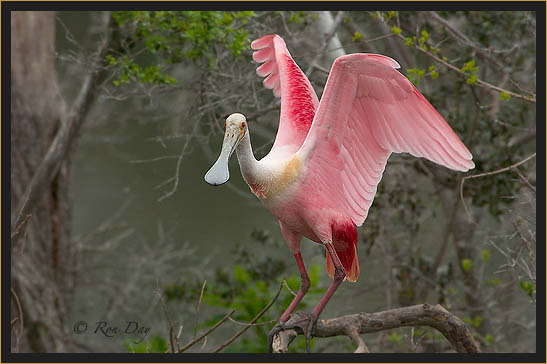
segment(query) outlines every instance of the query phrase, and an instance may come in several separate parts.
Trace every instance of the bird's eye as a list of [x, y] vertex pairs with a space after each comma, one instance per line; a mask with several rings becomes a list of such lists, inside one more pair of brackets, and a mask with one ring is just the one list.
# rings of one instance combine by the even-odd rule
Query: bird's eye
[[241, 125], [244, 129], [246, 127], [246, 123], [244, 120], [241, 124]]

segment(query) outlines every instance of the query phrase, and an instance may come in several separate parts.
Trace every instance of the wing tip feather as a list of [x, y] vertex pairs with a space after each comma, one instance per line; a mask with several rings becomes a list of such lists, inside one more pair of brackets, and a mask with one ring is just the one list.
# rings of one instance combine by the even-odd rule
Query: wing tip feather
[[269, 34], [261, 37], [251, 42], [251, 49], [255, 50], [259, 50], [271, 46], [272, 41], [270, 40], [275, 37], [280, 37], [276, 34]]

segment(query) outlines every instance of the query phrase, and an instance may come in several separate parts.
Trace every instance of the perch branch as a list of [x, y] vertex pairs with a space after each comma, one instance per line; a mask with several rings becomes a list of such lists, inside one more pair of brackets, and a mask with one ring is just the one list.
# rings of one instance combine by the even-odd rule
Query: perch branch
[[[478, 353], [480, 349], [477, 342], [473, 338], [471, 333], [460, 319], [439, 305], [434, 306], [427, 304], [423, 304], [373, 313], [361, 313], [318, 321], [313, 336], [318, 337], [349, 336], [358, 346], [355, 352], [365, 352], [369, 350], [359, 335], [408, 326], [428, 326], [437, 329], [448, 340], [457, 352]], [[289, 343], [299, 334], [293, 330], [279, 332], [278, 337], [274, 338], [274, 352], [287, 352]], [[290, 324], [293, 317], [286, 323]]]

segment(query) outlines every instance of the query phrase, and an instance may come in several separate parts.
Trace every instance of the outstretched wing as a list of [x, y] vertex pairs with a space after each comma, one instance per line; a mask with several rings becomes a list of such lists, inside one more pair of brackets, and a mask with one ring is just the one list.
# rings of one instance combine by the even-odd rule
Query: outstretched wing
[[351, 54], [337, 59], [332, 66], [319, 107], [308, 135], [298, 153], [305, 167], [304, 184], [321, 190], [321, 196], [360, 226], [366, 218], [388, 158], [392, 152], [406, 152], [418, 157], [423, 157], [449, 168], [460, 171], [466, 171], [474, 167], [471, 154], [443, 118], [420, 93], [409, 80], [394, 69], [400, 67], [397, 62], [388, 57], [371, 54]]
[[280, 149], [288, 153], [294, 153], [299, 149], [305, 139], [313, 120], [314, 115], [319, 102], [316, 94], [307, 78], [292, 58], [283, 39], [279, 36], [274, 34], [264, 36], [251, 43], [251, 48], [256, 50], [253, 54], [253, 58], [256, 62], [264, 63], [257, 68], [257, 74], [262, 77], [266, 77], [263, 82], [264, 86], [273, 90], [274, 95], [281, 98], [281, 109], [279, 127], [272, 151]]

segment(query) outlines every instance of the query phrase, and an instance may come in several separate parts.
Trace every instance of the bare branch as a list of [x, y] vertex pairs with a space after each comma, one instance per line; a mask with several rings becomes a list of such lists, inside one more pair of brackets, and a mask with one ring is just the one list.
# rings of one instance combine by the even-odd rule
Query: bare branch
[[330, 40], [334, 37], [339, 26], [344, 18], [344, 11], [339, 11], [331, 27], [324, 37], [323, 43], [321, 47], [315, 57], [310, 63], [310, 65], [306, 71], [305, 74], [309, 77], [313, 71], [316, 67], [320, 60], [326, 50]]
[[202, 301], [203, 295], [207, 281], [205, 280], [204, 280], [201, 291], [199, 299], [196, 310], [196, 315], [194, 329], [194, 339], [195, 339], [197, 334], [197, 330], [199, 319], [200, 309]]
[[[271, 306], [273, 305], [279, 296], [283, 286], [283, 284], [281, 284], [276, 294], [272, 300], [248, 323], [250, 324], [254, 324], [264, 313], [268, 311]], [[216, 353], [222, 350], [230, 344], [240, 336], [252, 326], [252, 325], [248, 325], [243, 328], [237, 333], [225, 342], [212, 351], [212, 353]]]
[[[460, 319], [439, 305], [434, 306], [427, 304], [422, 304], [374, 313], [361, 313], [329, 319], [319, 320], [313, 333], [314, 337], [348, 336], [358, 345], [356, 352], [366, 352], [367, 348], [364, 342], [357, 335], [410, 326], [427, 326], [437, 329], [448, 340], [457, 352], [478, 353], [480, 349], [478, 344], [474, 339], [471, 333]], [[277, 352], [286, 352], [290, 343], [299, 333], [293, 330], [286, 330], [277, 340]], [[291, 323], [292, 315], [287, 323]]]
[[173, 332], [174, 326], [172, 323], [170, 326], [169, 337], [170, 341], [171, 353], [175, 353], [174, 340], [174, 336]]
[[468, 217], [470, 222], [476, 225], [476, 223], [471, 216], [463, 195], [463, 188], [464, 184], [467, 179], [471, 179], [478, 178], [501, 173], [508, 171], [521, 165], [527, 162], [536, 156], [535, 151], [534, 153], [522, 160], [512, 165], [494, 171], [473, 175], [468, 176], [464, 176], [461, 181], [460, 186], [459, 192], [461, 201], [462, 201], [465, 212]]
[[[503, 92], [513, 97], [524, 100], [529, 102], [536, 103], [536, 98], [531, 96], [522, 95], [493, 85], [480, 79], [476, 79], [476, 84], [484, 88], [498, 92]], [[414, 44], [414, 48], [423, 53], [437, 62], [444, 65], [449, 69], [466, 78], [468, 77], [468, 74], [457, 67], [445, 61], [428, 51], [423, 49], [420, 45]], [[406, 38], [400, 34], [396, 36], [401, 40], [406, 41]]]
[[200, 341], [216, 329], [230, 317], [234, 314], [235, 310], [234, 308], [231, 312], [230, 312], [219, 321], [212, 327], [203, 334], [198, 337], [190, 342], [182, 348], [178, 350], [178, 354], [183, 352], [195, 344]]
[[536, 193], [536, 189], [528, 180], [520, 171], [517, 166], [516, 168], [515, 166], [515, 170], [517, 174], [521, 180], [524, 184], [525, 185], [535, 193]]
[[241, 322], [230, 317], [229, 320], [234, 323], [239, 325], [246, 326], [259, 326], [278, 321], [276, 319], [258, 323], [249, 323]]
[[22, 308], [20, 301], [14, 289], [12, 287], [11, 289], [11, 293], [16, 303], [17, 308], [19, 316], [18, 315], [19, 327], [19, 331], [17, 335], [16, 342], [14, 348], [13, 347], [14, 352], [19, 352], [20, 341], [21, 341], [23, 335], [24, 325], [24, 320]]
[[438, 14], [434, 11], [422, 12], [439, 23], [445, 26], [448, 31], [452, 34], [454, 38], [462, 43], [478, 52], [482, 56], [490, 61], [494, 64], [500, 69], [504, 67], [499, 61], [499, 60], [493, 57], [491, 53], [509, 53], [513, 51], [514, 47], [508, 50], [501, 51], [492, 49], [485, 49], [476, 44], [454, 26], [447, 20], [443, 18]]
[[359, 334], [359, 332], [355, 329], [348, 331], [348, 335], [351, 339], [357, 346], [356, 351], [355, 349], [354, 353], [368, 353], [370, 352], [367, 346], [364, 341]]
[[183, 158], [186, 152], [186, 150], [190, 144], [190, 142], [193, 138], [200, 124], [196, 122], [194, 125], [190, 134], [183, 145], [180, 153], [178, 157], [176, 166], [175, 170], [174, 181], [173, 185], [170, 191], [161, 196], [157, 201], [160, 202], [166, 198], [169, 197], [175, 193], [178, 187], [179, 183], [180, 168], [181, 168]]

